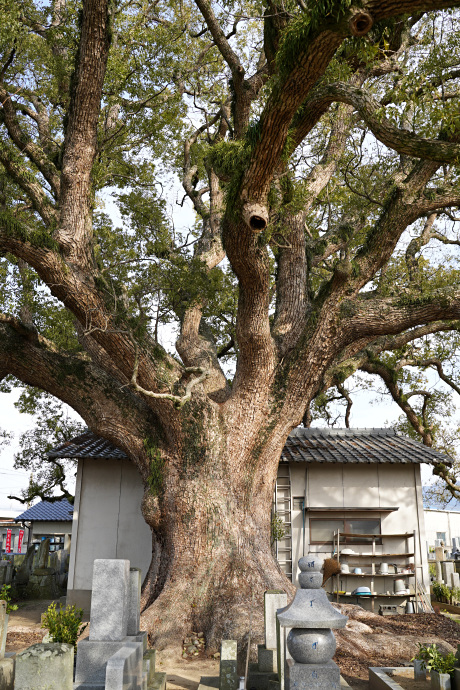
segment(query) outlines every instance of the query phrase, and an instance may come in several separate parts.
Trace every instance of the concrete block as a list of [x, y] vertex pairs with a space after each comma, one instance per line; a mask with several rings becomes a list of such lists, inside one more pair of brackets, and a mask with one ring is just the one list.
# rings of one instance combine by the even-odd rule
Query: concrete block
[[166, 690], [166, 673], [160, 672], [155, 672], [153, 680], [148, 686], [148, 690]]
[[142, 690], [142, 680], [143, 676], [142, 663], [142, 643], [138, 642], [130, 642], [125, 645], [108, 660], [106, 668], [105, 690], [124, 690], [127, 688], [132, 688], [132, 690]]
[[147, 650], [148, 646], [148, 634], [146, 631], [142, 631], [137, 633], [137, 634], [133, 636], [133, 641], [135, 641], [142, 642], [143, 648], [143, 652], [144, 654]]
[[265, 645], [266, 649], [276, 649], [277, 642], [276, 639], [276, 613], [278, 609], [283, 608], [287, 606], [287, 593], [281, 590], [273, 590], [264, 592], [264, 612], [265, 634]]
[[277, 673], [278, 668], [277, 665], [277, 653], [276, 649], [266, 649], [265, 645], [258, 645], [258, 671], [264, 673]]
[[137, 635], [140, 630], [140, 609], [141, 587], [141, 570], [138, 568], [130, 568], [129, 575], [128, 615], [127, 630], [127, 635]]
[[93, 569], [93, 580], [90, 617], [91, 622], [89, 640], [112, 641], [121, 640], [127, 636], [128, 614], [128, 601], [130, 574], [130, 565], [129, 560], [117, 559], [95, 559]]
[[288, 670], [289, 686], [290, 690], [305, 690], [306, 687], [309, 690], [340, 690], [340, 668], [333, 662], [331, 661], [325, 664], [300, 664], [295, 662], [288, 665]]
[[15, 663], [13, 658], [4, 658], [0, 660], [0, 690], [14, 690], [14, 671]]
[[450, 674], [444, 673], [439, 673], [432, 670], [430, 673], [430, 678], [431, 686], [432, 690], [451, 690], [451, 683]]
[[247, 687], [251, 690], [268, 690], [268, 685], [271, 680], [278, 682], [278, 678], [277, 674], [262, 673], [250, 673], [248, 676], [248, 680]]
[[152, 684], [155, 672], [156, 656], [156, 649], [149, 649], [144, 652], [143, 658], [145, 662], [149, 664], [148, 669], [148, 684]]
[[5, 601], [0, 601], [0, 659], [3, 659], [5, 655], [5, 650], [7, 633], [8, 621], [8, 616], [6, 613], [6, 607], [7, 605]]
[[222, 640], [221, 646], [220, 669], [220, 679], [219, 686], [220, 690], [237, 690], [239, 682], [237, 670], [237, 642], [232, 640]]
[[17, 654], [15, 658], [15, 677], [14, 686], [15, 690], [73, 690], [74, 649], [73, 645], [57, 643], [49, 644], [36, 644]]
[[126, 638], [116, 641], [93, 641], [87, 638], [82, 640], [78, 643], [77, 654], [77, 661], [75, 679], [76, 684], [90, 683], [105, 683], [105, 678], [106, 666], [109, 658], [118, 652], [126, 643], [131, 642], [134, 638]]

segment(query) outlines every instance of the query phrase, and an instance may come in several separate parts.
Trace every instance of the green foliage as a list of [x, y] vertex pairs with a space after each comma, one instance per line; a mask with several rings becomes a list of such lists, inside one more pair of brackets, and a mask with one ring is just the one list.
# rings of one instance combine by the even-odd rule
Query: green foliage
[[148, 482], [151, 494], [154, 496], [158, 496], [162, 493], [164, 482], [164, 476], [165, 458], [163, 457], [159, 448], [155, 446], [151, 439], [144, 439], [144, 446], [150, 459], [150, 472], [148, 478]]
[[14, 457], [14, 469], [29, 471], [31, 475], [28, 487], [21, 491], [21, 495], [14, 498], [24, 503], [30, 503], [34, 498], [39, 497], [43, 500], [53, 501], [65, 498], [73, 503], [73, 495], [69, 493], [66, 484], [70, 474], [76, 470], [76, 460], [52, 459], [47, 458], [46, 453], [57, 445], [69, 440], [84, 430], [84, 425], [69, 414], [57, 400], [51, 396], [31, 387], [25, 387], [14, 406], [22, 413], [35, 416], [35, 427], [20, 434], [19, 438], [20, 450]]
[[277, 512], [273, 512], [271, 519], [271, 543], [272, 545], [277, 541], [281, 540], [286, 534], [286, 530], [283, 522], [281, 518]]
[[18, 610], [18, 605], [11, 603], [12, 599], [10, 595], [11, 589], [11, 585], [4, 584], [0, 589], [0, 601], [6, 601], [6, 610], [7, 616], [11, 611]]
[[456, 662], [456, 657], [454, 653], [450, 652], [445, 655], [440, 652], [436, 644], [428, 645], [423, 645], [419, 644], [419, 650], [412, 660], [422, 660], [426, 669], [430, 671], [436, 671], [439, 673], [451, 674], [455, 668]]
[[437, 601], [447, 600], [445, 601], [449, 602], [451, 598], [451, 590], [446, 584], [437, 582], [433, 582], [432, 587], [434, 593]]
[[77, 649], [77, 640], [86, 628], [87, 624], [82, 624], [83, 614], [83, 610], [74, 606], [66, 606], [64, 610], [61, 604], [58, 611], [54, 601], [43, 615], [41, 627], [47, 629], [51, 638], [52, 642], [72, 644], [75, 650]]

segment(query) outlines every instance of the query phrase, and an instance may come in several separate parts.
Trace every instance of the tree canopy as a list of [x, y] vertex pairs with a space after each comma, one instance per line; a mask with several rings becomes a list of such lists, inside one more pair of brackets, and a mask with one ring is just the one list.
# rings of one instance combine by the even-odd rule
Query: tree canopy
[[[93, 430], [124, 450], [139, 469], [145, 489], [142, 513], [152, 529], [153, 559], [143, 590], [151, 621], [174, 606], [174, 568], [182, 567], [207, 594], [177, 619], [203, 615], [243, 567], [249, 589], [278, 585], [282, 576], [270, 559], [269, 510], [278, 457], [291, 428], [325, 411], [334, 391], [350, 406], [346, 381], [357, 372], [378, 377], [427, 445], [436, 439], [434, 412], [459, 392], [457, 352], [460, 306], [458, 275], [460, 13], [457, 0], [365, 0], [355, 6], [350, 0], [187, 1], [99, 0], [7, 3], [1, 0], [0, 49], [0, 377], [6, 386], [18, 381], [68, 403]], [[159, 343], [159, 329], [167, 323], [177, 327], [176, 355], [169, 354]], [[170, 210], [177, 203], [193, 210], [189, 228], [176, 228]], [[456, 496], [459, 492], [454, 467], [436, 468]], [[205, 544], [213, 550], [212, 574], [198, 567]], [[216, 636], [224, 624], [216, 612], [207, 637]], [[199, 546], [190, 536], [190, 529], [205, 536]], [[434, 393], [438, 378], [445, 387]]]

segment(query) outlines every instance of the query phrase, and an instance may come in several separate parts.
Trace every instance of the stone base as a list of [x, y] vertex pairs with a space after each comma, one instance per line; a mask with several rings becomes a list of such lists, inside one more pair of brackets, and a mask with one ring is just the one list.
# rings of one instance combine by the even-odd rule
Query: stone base
[[151, 682], [148, 683], [148, 690], [166, 690], [166, 672], [156, 672], [152, 675], [154, 676]]
[[289, 665], [286, 681], [287, 690], [340, 690], [340, 669], [333, 661], [323, 664], [300, 664], [295, 662]]
[[0, 690], [14, 690], [14, 658], [4, 658], [0, 660]]
[[276, 649], [268, 649], [263, 645], [258, 645], [258, 671], [262, 673], [277, 673], [277, 653]]
[[82, 640], [78, 643], [77, 654], [77, 661], [75, 679], [75, 684], [77, 687], [86, 683], [99, 684], [105, 684], [107, 663], [110, 657], [117, 653], [128, 643], [135, 643], [143, 645], [143, 642], [137, 641], [135, 637], [128, 636], [119, 641], [92, 641], [87, 638]]
[[271, 680], [278, 680], [277, 674], [263, 673], [250, 673], [248, 676], [247, 686], [248, 690], [268, 690], [268, 685]]
[[36, 644], [17, 654], [15, 658], [15, 677], [14, 686], [15, 690], [73, 690], [74, 649], [72, 645], [59, 643]]

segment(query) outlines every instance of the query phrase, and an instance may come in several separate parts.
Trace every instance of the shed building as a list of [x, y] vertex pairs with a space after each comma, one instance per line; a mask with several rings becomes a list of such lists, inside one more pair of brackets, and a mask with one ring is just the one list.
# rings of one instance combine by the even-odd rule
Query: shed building
[[[332, 555], [337, 549], [336, 539], [339, 534], [339, 556], [343, 559], [343, 548], [347, 546], [360, 558], [374, 550], [374, 555], [361, 564], [375, 571], [384, 553], [396, 554], [395, 563], [415, 568], [421, 584], [428, 584], [426, 536], [420, 469], [421, 463], [448, 462], [445, 456], [390, 429], [297, 429], [290, 434], [282, 454], [275, 488], [273, 510], [286, 535], [276, 541], [275, 548], [280, 565], [293, 582], [297, 582], [297, 569], [293, 567], [301, 556], [312, 552]], [[151, 558], [151, 535], [140, 511], [143, 489], [137, 470], [122, 451], [88, 431], [49, 452], [50, 457], [78, 459], [77, 481], [73, 515], [72, 542], [68, 587], [68, 601], [88, 609], [90, 601], [92, 564], [95, 558], [125, 558], [146, 574]], [[376, 580], [371, 585], [377, 589], [393, 588], [393, 578]], [[351, 577], [349, 582], [336, 582], [336, 592], [351, 589], [356, 583]]]

